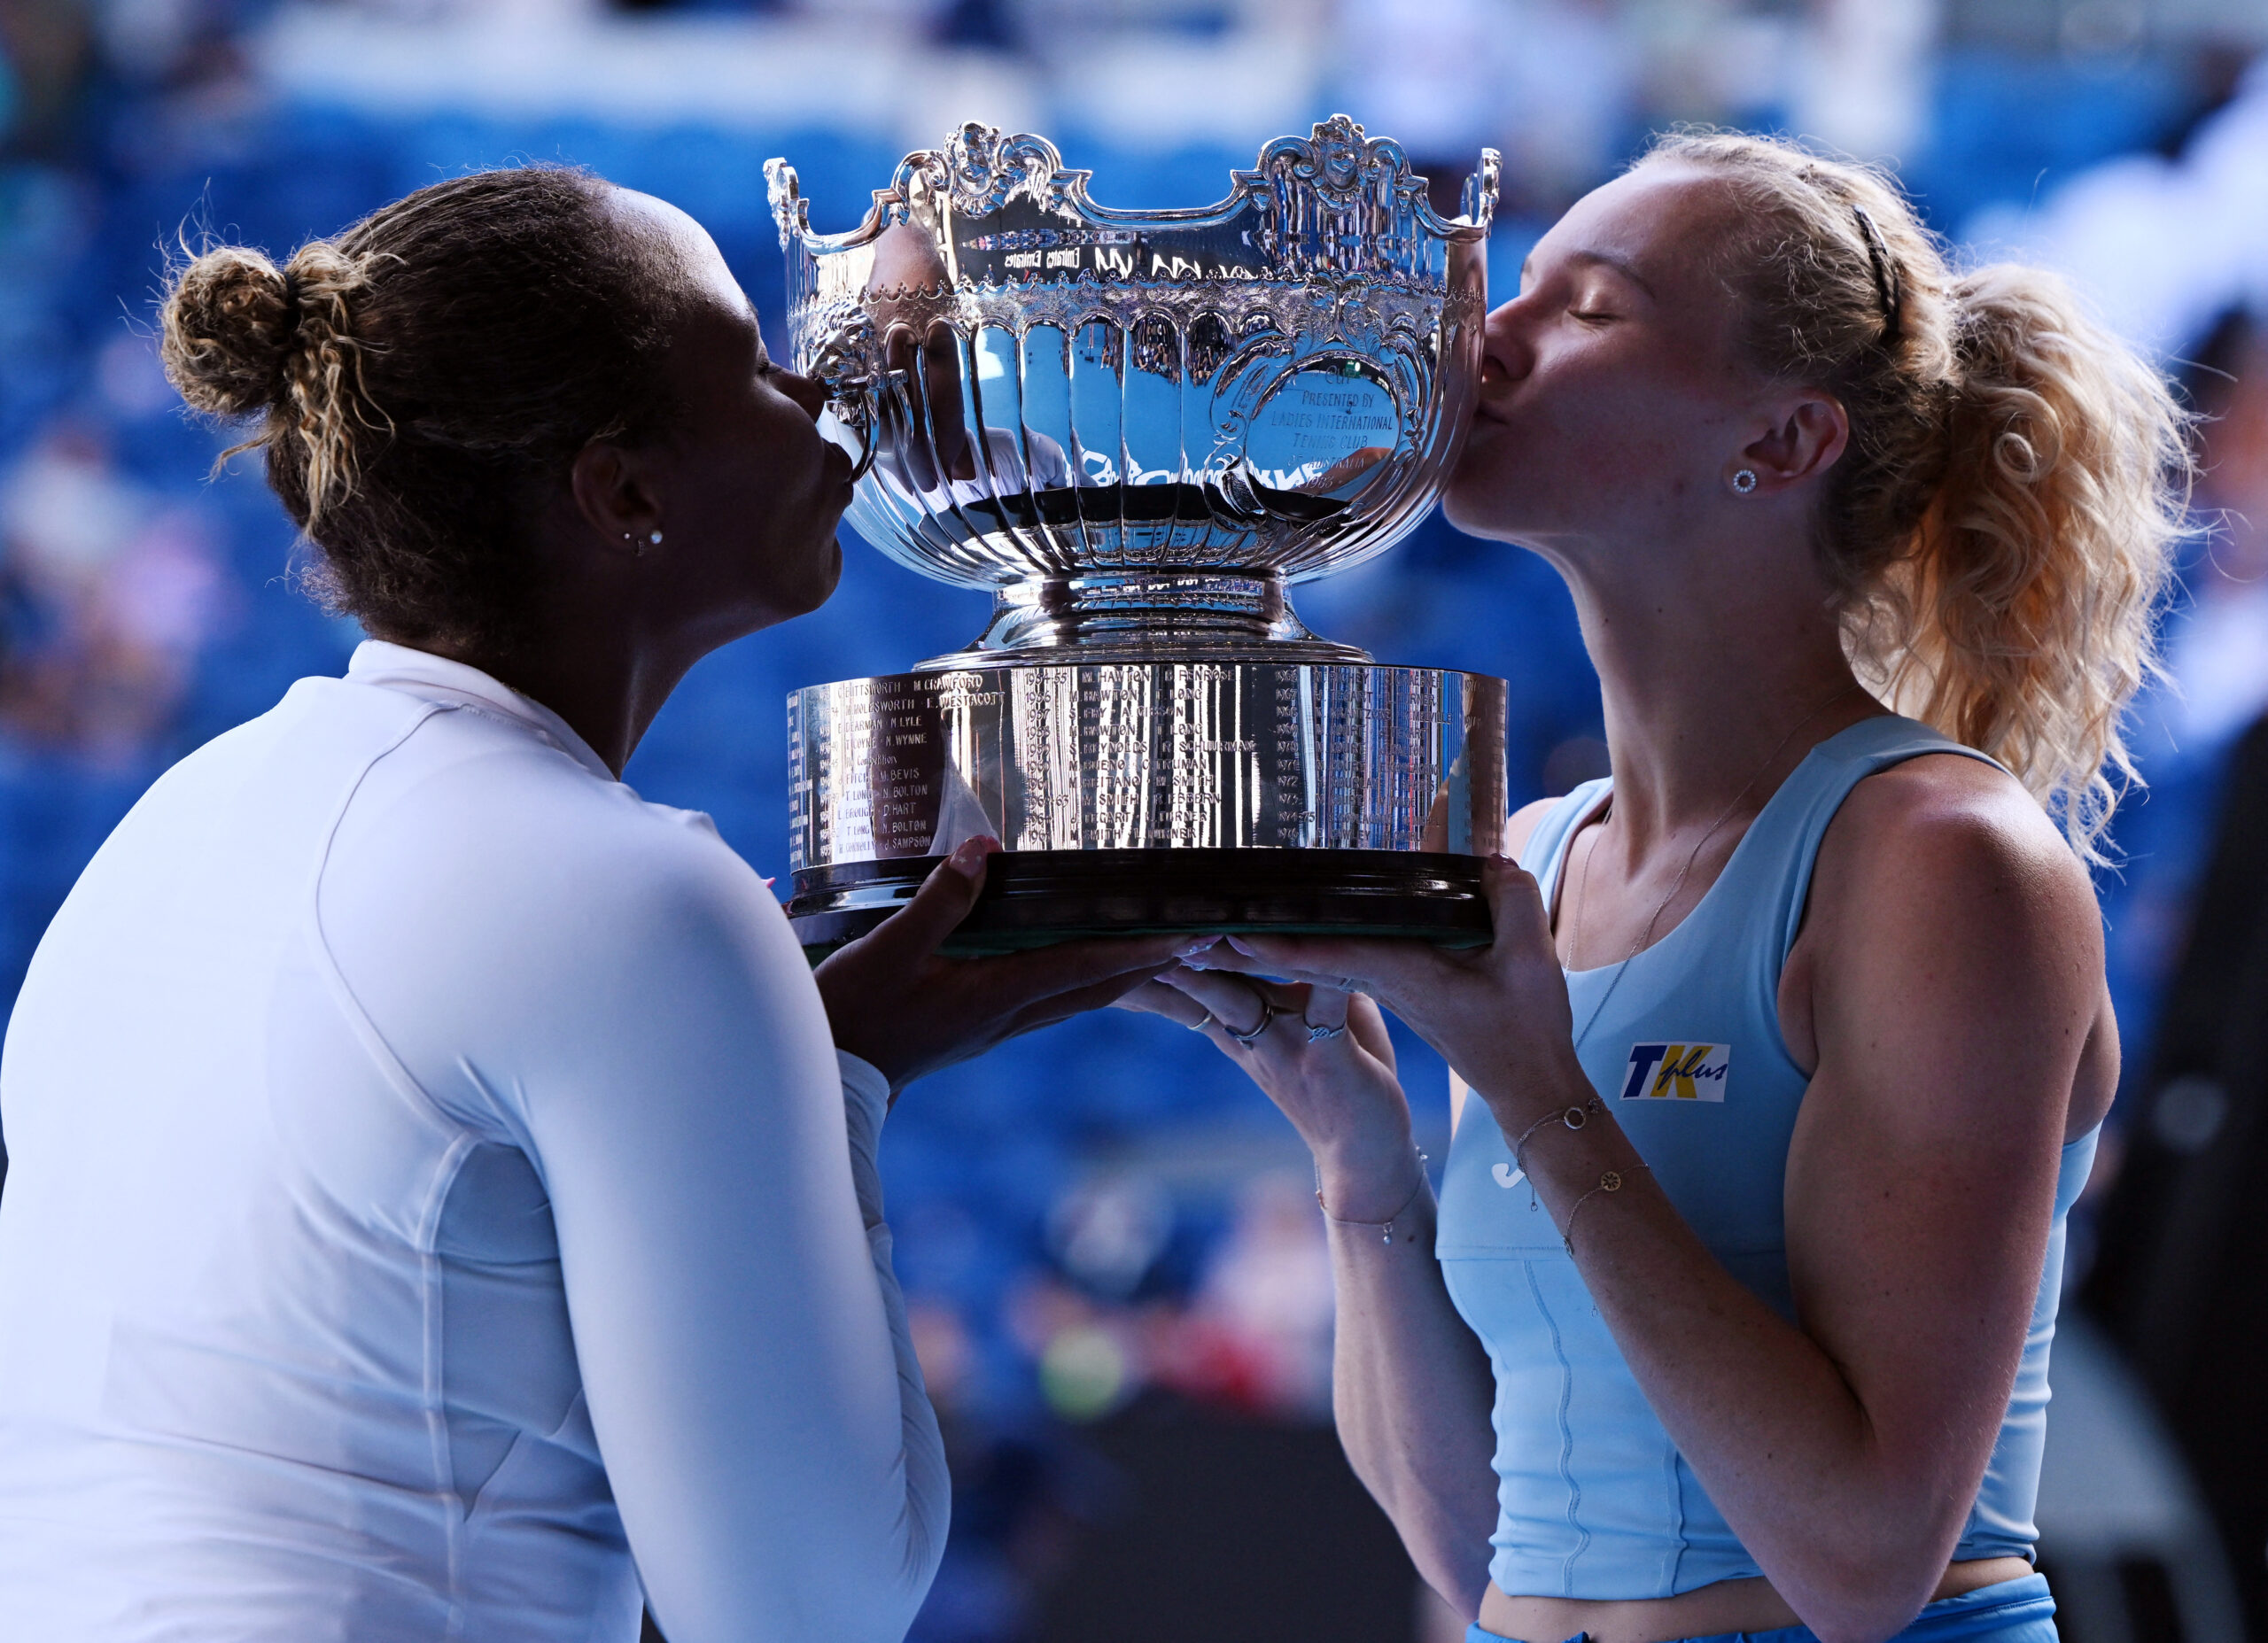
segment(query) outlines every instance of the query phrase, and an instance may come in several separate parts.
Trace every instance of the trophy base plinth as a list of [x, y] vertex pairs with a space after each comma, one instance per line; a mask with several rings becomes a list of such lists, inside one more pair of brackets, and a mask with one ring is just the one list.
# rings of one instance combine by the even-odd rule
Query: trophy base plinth
[[[1481, 945], [1490, 939], [1490, 922], [1480, 884], [1481, 861], [1471, 855], [1404, 850], [1185, 849], [1004, 851], [992, 855], [977, 905], [944, 948], [963, 954], [1014, 950], [1082, 937], [1172, 932], [1265, 932], [1420, 938], [1451, 946]], [[941, 858], [928, 856], [837, 864], [796, 871], [788, 915], [801, 943], [817, 957], [865, 934], [905, 903]]]
[[1003, 950], [1091, 934], [1255, 930], [1355, 933], [1473, 943], [1489, 939], [1480, 858], [1500, 840], [1505, 810], [1505, 684], [1484, 676], [1394, 665], [1192, 659], [1115, 663], [1039, 663], [850, 680], [804, 688], [790, 699], [792, 901], [788, 911], [806, 948], [825, 949], [858, 936], [902, 904], [955, 844], [978, 835], [1000, 840], [978, 907], [954, 938], [958, 950]]

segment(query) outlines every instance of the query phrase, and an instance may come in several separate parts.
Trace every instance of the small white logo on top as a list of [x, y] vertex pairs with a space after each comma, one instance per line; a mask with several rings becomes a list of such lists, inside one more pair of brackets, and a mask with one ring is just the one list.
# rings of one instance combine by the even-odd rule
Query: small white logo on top
[[1656, 1042], [1632, 1045], [1620, 1099], [1674, 1099], [1723, 1103], [1728, 1077], [1729, 1044]]

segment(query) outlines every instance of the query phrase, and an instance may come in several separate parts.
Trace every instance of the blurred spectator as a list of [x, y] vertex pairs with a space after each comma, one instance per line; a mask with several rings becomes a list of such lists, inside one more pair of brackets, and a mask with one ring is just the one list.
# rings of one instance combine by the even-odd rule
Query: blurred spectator
[[1074, 1185], [1058, 1198], [1049, 1215], [1048, 1245], [1060, 1267], [1091, 1293], [1107, 1300], [1127, 1300], [1136, 1293], [1164, 1252], [1174, 1230], [1175, 1207], [1163, 1188], [1145, 1174], [1124, 1171], [1099, 1175]]
[[117, 472], [99, 435], [83, 424], [65, 422], [24, 455], [0, 486], [0, 727], [36, 746], [71, 750], [100, 763], [126, 765], [146, 753], [173, 722], [196, 658], [225, 609], [225, 592], [207, 528], [194, 504], [152, 498]]
[[1272, 1172], [1254, 1177], [1239, 1190], [1233, 1220], [1216, 1250], [1178, 1337], [1177, 1356], [1161, 1376], [1192, 1396], [1283, 1419], [1324, 1422], [1330, 1419], [1333, 1296], [1327, 1241], [1311, 1182], [1290, 1172]]
[[[1600, 180], [1635, 134], [1637, 82], [1626, 30], [1614, 8], [1600, 0], [1351, 0], [1340, 12], [1335, 93], [1374, 133], [1398, 139], [1429, 175], [1461, 185], [1482, 145], [1499, 147], [1507, 159], [1502, 211], [1516, 215], [1550, 216]], [[1437, 205], [1454, 212], [1456, 188], [1437, 192]]]
[[15, 0], [0, 10], [0, 152], [58, 159], [67, 155], [78, 137], [79, 100], [96, 60], [88, 6], [71, 0]]
[[1226, 1229], [1212, 1240], [1200, 1275], [1186, 1295], [1153, 1279], [1176, 1230], [1177, 1209], [1159, 1184], [1132, 1172], [1100, 1177], [1070, 1187], [1050, 1216], [1050, 1248], [1070, 1283], [1043, 1276], [1026, 1284], [1011, 1303], [1011, 1327], [1037, 1363], [1041, 1391], [1053, 1412], [1075, 1422], [1101, 1420], [1153, 1388], [1223, 1410], [1304, 1422], [1328, 1420], [1332, 1304], [1327, 1244], [1311, 1189], [1296, 1174], [1268, 1169], [1237, 1185]]
[[[2135, 704], [2132, 742], [2148, 786], [2130, 795], [2114, 823], [2122, 869], [2101, 879], [2109, 977], [2127, 1052], [2129, 1093], [2149, 1064], [2159, 998], [2179, 955], [2233, 740], [2268, 705], [2268, 336], [2241, 309], [2226, 314], [2194, 348], [2183, 376], [2194, 411], [2201, 477], [2193, 500], [2198, 527], [2162, 638], [2168, 678], [2148, 686]], [[2115, 1145], [2097, 1171], [2106, 1186], [2118, 1157]]]
[[2181, 690], [2178, 722], [2182, 748], [2192, 757], [2213, 757], [2268, 704], [2268, 336], [2255, 315], [2239, 309], [2226, 315], [2195, 353], [2192, 398], [2200, 415], [2201, 474], [2194, 501], [2208, 526], [2204, 554], [2186, 579], [2191, 605], [2168, 639], [2168, 664]]
[[2163, 1412], [2218, 1523], [2248, 1615], [2248, 1635], [2268, 1636], [2268, 1388], [2258, 1369], [2268, 1345], [2268, 1201], [2257, 1186], [2268, 1161], [2268, 720], [2260, 720], [2241, 739], [2231, 763], [2210, 859], [2198, 886], [2193, 920], [2125, 1135], [2124, 1160], [2101, 1221], [2099, 1249], [2085, 1298], [2109, 1327]]
[[[2255, 1636], [2268, 1633], [2268, 1394], [2251, 1368], [2268, 1345], [2268, 1313], [2259, 1273], [2268, 1256], [2268, 1224], [2255, 1182], [2268, 1148], [2268, 337], [2249, 315], [2229, 314], [2196, 350], [2191, 397], [2200, 415], [2198, 510], [2207, 527], [2166, 639], [2171, 688], [2151, 697], [2153, 740], [2144, 746], [2154, 789], [2120, 830], [2132, 857], [2126, 893], [2110, 899], [2114, 981], [2128, 991], [2132, 1063], [2117, 1151], [2097, 1175], [2110, 1178], [2086, 1292], [2163, 1410], [2218, 1523]], [[2171, 970], [2161, 1000], [2148, 983]]]
[[[2268, 313], [2268, 171], [2260, 159], [2268, 148], [2268, 68], [2256, 59], [2234, 98], [2192, 128], [2177, 155], [2131, 152], [2047, 185], [2038, 199], [2004, 201], [1980, 213], [1967, 225], [1968, 236], [1992, 252], [2044, 262], [2069, 272], [2123, 333], [2170, 353], [2208, 330], [2217, 315], [2233, 306]], [[2220, 58], [2204, 53], [2186, 55], [2174, 65], [2140, 64], [2137, 74], [2175, 73], [2195, 78], [2155, 124], [2182, 125], [2180, 101], [2217, 97]], [[2145, 142], [2155, 135], [2148, 121], [2137, 120], [2132, 136]], [[2104, 109], [2099, 125], [2119, 124], [2114, 110]]]

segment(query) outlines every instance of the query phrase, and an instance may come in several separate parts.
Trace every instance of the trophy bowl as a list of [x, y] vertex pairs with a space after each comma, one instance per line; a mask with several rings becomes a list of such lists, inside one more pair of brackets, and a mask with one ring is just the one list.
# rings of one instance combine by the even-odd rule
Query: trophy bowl
[[990, 833], [1006, 846], [958, 942], [975, 949], [1138, 929], [1290, 928], [1486, 940], [1476, 854], [1495, 848], [1504, 815], [1504, 684], [1486, 677], [1386, 665], [1304, 628], [1286, 590], [1381, 554], [1425, 516], [1456, 459], [1479, 376], [1497, 156], [1485, 150], [1456, 220], [1439, 216], [1401, 148], [1341, 116], [1266, 144], [1218, 205], [1142, 213], [1099, 206], [1047, 140], [968, 123], [941, 149], [910, 154], [860, 224], [840, 236], [813, 234], [793, 168], [774, 159], [765, 169], [788, 263], [792, 362], [827, 390], [824, 424], [858, 461], [850, 523], [879, 550], [937, 580], [991, 593], [991, 619], [967, 647], [897, 675], [809, 686], [790, 697], [792, 920], [814, 949], [847, 941], [887, 915], [960, 839]]

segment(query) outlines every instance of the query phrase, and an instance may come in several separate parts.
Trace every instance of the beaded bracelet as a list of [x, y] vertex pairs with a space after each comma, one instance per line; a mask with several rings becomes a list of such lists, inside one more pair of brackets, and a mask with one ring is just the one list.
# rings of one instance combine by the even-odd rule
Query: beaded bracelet
[[1319, 1165], [1317, 1168], [1317, 1182], [1315, 1194], [1319, 1209], [1326, 1221], [1339, 1225], [1380, 1229], [1382, 1243], [1391, 1245], [1393, 1227], [1430, 1183], [1425, 1167], [1429, 1157], [1419, 1147], [1416, 1151], [1420, 1166], [1418, 1182], [1404, 1202], [1383, 1222], [1375, 1222], [1343, 1219], [1331, 1214], [1324, 1201], [1320, 1182]]
[[[1596, 1184], [1578, 1198], [1571, 1208], [1567, 1221], [1562, 1229], [1563, 1249], [1573, 1257], [1572, 1231], [1579, 1212], [1591, 1197], [1602, 1192], [1612, 1194], [1619, 1192], [1625, 1184], [1624, 1173], [1610, 1168], [1604, 1171]], [[1650, 1166], [1642, 1162], [1629, 1166], [1634, 1170], [1650, 1170]]]

